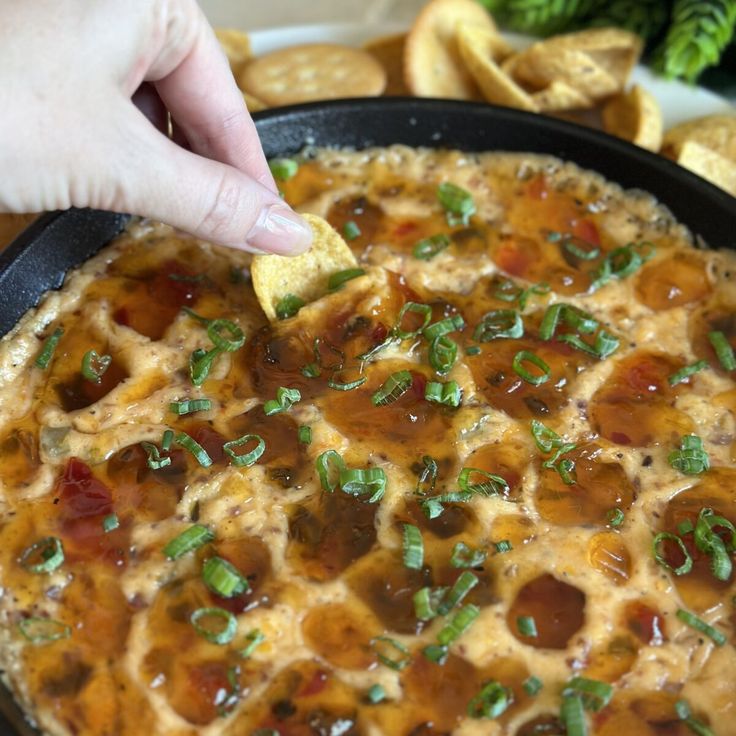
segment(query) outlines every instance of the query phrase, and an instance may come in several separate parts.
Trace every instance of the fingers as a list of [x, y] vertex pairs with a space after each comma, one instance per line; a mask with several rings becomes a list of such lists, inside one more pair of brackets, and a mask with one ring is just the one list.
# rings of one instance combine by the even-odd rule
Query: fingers
[[198, 10], [194, 21], [199, 26], [188, 54], [175, 68], [162, 78], [153, 80], [161, 98], [182, 130], [193, 151], [207, 157], [235, 167], [276, 193], [277, 189], [261, 147], [254, 124], [246, 109], [243, 97], [236, 85], [228, 63], [213, 32]]
[[305, 222], [284, 203], [277, 194], [233, 166], [210, 160], [185, 150], [157, 132], [137, 110], [131, 110], [131, 121], [125, 121], [125, 139], [116, 146], [118, 166], [110, 166], [110, 175], [116, 179], [106, 190], [111, 193], [107, 202], [91, 201], [90, 206], [129, 212], [159, 220], [204, 239], [241, 249], [291, 255], [303, 252], [311, 244], [311, 231]]

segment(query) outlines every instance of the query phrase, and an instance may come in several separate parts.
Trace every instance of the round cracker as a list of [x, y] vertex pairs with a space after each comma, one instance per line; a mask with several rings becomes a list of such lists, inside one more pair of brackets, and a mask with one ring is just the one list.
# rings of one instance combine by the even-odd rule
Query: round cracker
[[736, 115], [725, 115], [721, 114], [702, 117], [678, 125], [665, 132], [662, 148], [664, 154], [676, 159], [685, 143], [689, 141], [695, 142], [736, 163]]
[[463, 62], [482, 92], [485, 99], [492, 103], [535, 112], [540, 109], [528, 93], [513, 80], [493, 59], [494, 50], [497, 46], [494, 31], [490, 31], [466, 24], [461, 24], [458, 28], [457, 36], [459, 49]]
[[248, 64], [239, 76], [240, 88], [270, 106], [274, 106], [318, 100], [381, 95], [386, 85], [386, 73], [380, 63], [367, 52], [347, 46], [332, 44], [307, 44], [278, 50], [253, 60]]
[[364, 44], [363, 49], [372, 55], [383, 66], [387, 76], [387, 83], [383, 95], [390, 96], [405, 96], [411, 94], [404, 80], [403, 72], [404, 56], [407, 33], [400, 33], [387, 36], [383, 36], [370, 40]]
[[246, 64], [252, 57], [250, 41], [248, 34], [240, 30], [228, 28], [215, 28], [215, 34], [227, 57], [233, 74], [237, 77], [240, 73]]
[[293, 294], [308, 303], [317, 299], [327, 292], [328, 279], [333, 273], [356, 267], [357, 261], [351, 250], [340, 235], [330, 224], [320, 217], [312, 214], [302, 214], [313, 231], [313, 242], [311, 248], [301, 255], [290, 257], [275, 255], [258, 255], [253, 257], [251, 268], [252, 284], [260, 305], [270, 322], [277, 319], [276, 306], [282, 298], [288, 294]]
[[431, 0], [418, 15], [407, 37], [404, 64], [404, 76], [407, 86], [414, 95], [422, 97], [436, 97], [469, 100], [481, 99], [478, 88], [472, 76], [461, 61], [456, 34], [459, 23], [465, 23], [492, 31], [496, 28], [490, 16], [476, 0]]
[[604, 69], [587, 53], [581, 50], [556, 48], [542, 41], [514, 57], [510, 70], [515, 80], [538, 91], [548, 88], [553, 82], [561, 82], [593, 101], [602, 99], [620, 91], [621, 86], [617, 79]]
[[624, 139], [646, 149], [657, 152], [660, 148], [662, 143], [663, 120], [660, 107], [655, 97], [638, 85], [634, 85], [630, 91], [615, 96], [603, 106], [602, 115], [603, 127], [606, 132]]

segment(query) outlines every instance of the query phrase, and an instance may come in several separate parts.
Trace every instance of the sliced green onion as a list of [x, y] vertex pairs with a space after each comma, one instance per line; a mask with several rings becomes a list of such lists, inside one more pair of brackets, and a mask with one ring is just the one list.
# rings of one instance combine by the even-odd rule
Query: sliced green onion
[[453, 585], [439, 604], [437, 608], [438, 615], [446, 615], [454, 608], [459, 605], [469, 592], [479, 583], [479, 579], [474, 573], [464, 570], [458, 577]]
[[356, 356], [361, 362], [360, 370], [363, 371], [363, 364], [370, 361], [378, 354], [393, 344], [397, 342], [398, 338], [393, 334], [389, 333], [388, 337], [369, 350]]
[[163, 550], [164, 555], [171, 560], [175, 560], [211, 542], [215, 539], [214, 533], [204, 525], [198, 524], [194, 524], [167, 543]]
[[283, 158], [279, 158], [271, 159], [268, 163], [271, 172], [275, 179], [284, 182], [292, 178], [297, 172], [299, 168], [299, 165], [296, 160], [289, 158]]
[[574, 677], [566, 684], [562, 693], [563, 697], [572, 695], [579, 697], [585, 709], [596, 713], [604, 708], [610, 703], [613, 696], [613, 686], [599, 680], [592, 680], [586, 677]]
[[679, 535], [683, 536], [694, 531], [695, 528], [693, 522], [689, 519], [687, 519], [677, 524], [677, 531]]
[[524, 691], [530, 696], [535, 696], [541, 691], [543, 687], [543, 683], [541, 679], [537, 677], [532, 675], [525, 680], [522, 684]]
[[707, 368], [709, 363], [705, 360], [701, 360], [684, 367], [669, 376], [668, 380], [671, 387], [683, 382], [698, 372]]
[[427, 498], [423, 498], [419, 503], [423, 511], [429, 520], [439, 517], [443, 513], [444, 509], [443, 504], [448, 503], [468, 502], [474, 495], [462, 492], [453, 492]]
[[478, 693], [470, 701], [467, 708], [467, 713], [471, 718], [478, 719], [493, 719], [497, 718], [505, 712], [514, 700], [512, 691], [496, 681], [490, 681], [484, 685]]
[[481, 352], [481, 348], [478, 346], [470, 346], [465, 349], [466, 356], [472, 356], [479, 355]]
[[447, 591], [446, 587], [433, 588], [425, 587], [415, 593], [413, 597], [414, 608], [417, 619], [424, 621], [428, 621], [439, 615], [439, 607], [441, 602]]
[[355, 380], [345, 382], [339, 381], [334, 376], [338, 374], [333, 374], [332, 378], [327, 382], [327, 386], [335, 390], [344, 391], [351, 391], [361, 386], [367, 381], [367, 377], [363, 376]]
[[307, 378], [318, 378], [321, 374], [321, 370], [319, 366], [315, 363], [310, 363], [302, 367], [301, 374]]
[[560, 714], [560, 719], [565, 727], [567, 736], [587, 736], [588, 733], [586, 719], [581, 698], [575, 695], [567, 695], [562, 697], [562, 704]]
[[340, 289], [349, 281], [365, 274], [365, 270], [361, 268], [352, 268], [339, 271], [331, 275], [328, 280], [328, 291], [333, 292]]
[[[505, 479], [500, 476], [492, 474], [484, 470], [471, 467], [463, 467], [458, 477], [457, 482], [461, 490], [467, 493], [478, 494], [485, 496], [491, 496], [507, 494], [509, 491], [509, 486]], [[484, 480], [478, 482], [472, 483], [470, 481], [471, 474], [481, 476]]]
[[[191, 614], [190, 621], [196, 632], [203, 637], [212, 643], [219, 645], [225, 645], [231, 642], [237, 632], [237, 621], [234, 615], [230, 612], [224, 609], [217, 607], [204, 607], [196, 610]], [[215, 619], [219, 620], [217, 625], [210, 621], [209, 625], [200, 624], [201, 619]]]
[[41, 617], [30, 617], [19, 622], [18, 627], [22, 635], [29, 641], [34, 644], [45, 644], [71, 637], [71, 627], [57, 620]]
[[564, 322], [581, 334], [591, 334], [597, 329], [599, 322], [588, 313], [571, 305], [563, 303], [558, 303], [548, 307], [540, 324], [539, 333], [540, 338], [546, 341], [551, 340], [554, 336], [560, 321]]
[[317, 457], [315, 464], [322, 488], [326, 491], [333, 492], [340, 480], [340, 474], [346, 467], [344, 461], [339, 453], [334, 450], [327, 450]]
[[451, 644], [469, 629], [478, 617], [480, 613], [480, 608], [472, 604], [467, 604], [456, 613], [452, 618], [440, 631], [437, 636], [437, 640], [440, 645], [447, 646]]
[[374, 467], [365, 469], [340, 469], [339, 482], [343, 492], [356, 496], [360, 495], [373, 494], [367, 499], [367, 503], [376, 503], [384, 496], [387, 479], [384, 469]]
[[577, 335], [569, 334], [559, 335], [558, 340], [586, 353], [602, 360], [613, 354], [618, 348], [620, 344], [620, 340], [602, 329], [597, 335], [594, 344], [592, 345], [585, 341]]
[[42, 369], [46, 369], [50, 362], [61, 338], [64, 334], [64, 330], [58, 326], [50, 336], [45, 339], [41, 350], [35, 360], [35, 365]]
[[[698, 549], [711, 557], [711, 570], [715, 578], [725, 582], [730, 578], [733, 566], [729, 552], [733, 552], [736, 547], [736, 529], [732, 523], [724, 517], [715, 515], [712, 509], [704, 508], [700, 511], [694, 531], [694, 540]], [[714, 527], [723, 527], [730, 533], [730, 540], [727, 546], [721, 536], [714, 531]]]
[[307, 445], [311, 444], [312, 440], [312, 427], [305, 425], [303, 425], [298, 428], [298, 439], [299, 443]]
[[444, 665], [449, 654], [449, 647], [433, 644], [425, 647], [422, 651], [426, 659], [441, 666]]
[[529, 297], [533, 295], [545, 295], [550, 293], [551, 289], [550, 285], [544, 281], [525, 289], [518, 286], [510, 279], [506, 279], [495, 292], [494, 296], [502, 301], [511, 302], [518, 301], [519, 307], [522, 312], [525, 310]]
[[392, 373], [376, 392], [372, 395], [371, 399], [373, 406], [383, 406], [388, 405], [396, 401], [411, 388], [413, 380], [411, 373], [406, 370]]
[[203, 399], [196, 399], [172, 402], [169, 405], [170, 411], [178, 415], [184, 415], [201, 411], [209, 411], [212, 406], [211, 400], [205, 398]]
[[200, 315], [193, 310], [187, 307], [182, 307], [181, 310], [182, 311], [193, 319], [197, 321], [206, 326], [210, 324], [213, 320]]
[[[393, 332], [398, 339], [407, 339], [417, 337], [430, 323], [432, 316], [432, 310], [431, 305], [409, 301], [404, 304], [399, 313]], [[409, 312], [413, 314], [419, 314], [422, 318], [422, 323], [416, 330], [404, 330], [402, 326], [404, 317]]]
[[205, 449], [193, 438], [187, 434], [182, 432], [176, 435], [175, 442], [190, 452], [197, 461], [202, 467], [208, 467], [212, 465], [212, 460]]
[[41, 539], [32, 544], [23, 551], [19, 559], [20, 564], [28, 571], [35, 574], [50, 573], [54, 571], [62, 565], [65, 559], [62, 541], [58, 537], [50, 536]]
[[519, 616], [516, 621], [518, 631], [520, 635], [525, 637], [536, 638], [538, 635], [535, 618], [531, 616]]
[[692, 732], [698, 736], [715, 736], [713, 730], [703, 723], [692, 716], [689, 704], [684, 700], [680, 700], [675, 703], [675, 710], [678, 716]]
[[[653, 538], [653, 550], [655, 561], [668, 570], [679, 576], [687, 574], [692, 570], [693, 564], [693, 560], [681, 538], [669, 532], [660, 532]], [[673, 541], [679, 548], [684, 557], [684, 561], [679, 567], [675, 568], [668, 563], [664, 554], [660, 549], [660, 545], [666, 541]]]
[[82, 359], [81, 372], [85, 379], [93, 383], [101, 383], [102, 377], [111, 364], [113, 358], [109, 355], [104, 355], [100, 356], [95, 350], [89, 350], [84, 355]]
[[[532, 385], [537, 386], [542, 384], [549, 380], [551, 373], [551, 368], [546, 362], [534, 353], [526, 350], [523, 350], [516, 353], [512, 363], [512, 368], [523, 380]], [[530, 363], [536, 367], [542, 372], [541, 375], [534, 375], [525, 368], [524, 363]]]
[[108, 515], [104, 517], [103, 522], [103, 530], [105, 533], [109, 533], [120, 527], [120, 524], [117, 515], [113, 513]]
[[419, 476], [415, 490], [415, 494], [420, 495], [426, 495], [434, 490], [438, 474], [438, 463], [430, 456], [423, 456], [422, 459], [423, 468]]
[[474, 331], [472, 338], [478, 342], [484, 343], [503, 338], [516, 339], [521, 338], [524, 334], [524, 327], [522, 318], [518, 311], [509, 309], [500, 309], [487, 312], [481, 319]]
[[346, 241], [350, 242], [356, 239], [361, 235], [361, 231], [359, 227], [356, 222], [351, 220], [346, 222], [343, 228], [343, 235]]
[[476, 211], [476, 207], [471, 194], [466, 190], [450, 182], [444, 182], [438, 186], [437, 195], [439, 201], [446, 213], [448, 223], [451, 227], [459, 225], [466, 226], [469, 224], [470, 218]]
[[252, 656], [258, 646], [265, 641], [266, 636], [257, 628], [250, 631], [245, 638], [247, 642], [246, 646], [241, 649], [239, 653], [242, 658], [246, 659]]
[[717, 646], [723, 646], [727, 641], [727, 637], [720, 631], [707, 623], [693, 614], [682, 609], [678, 609], [676, 615], [679, 620], [711, 639]]
[[249, 591], [250, 587], [247, 579], [228, 561], [220, 557], [212, 557], [205, 561], [202, 570], [202, 578], [204, 583], [213, 593], [224, 598], [231, 598]]
[[[265, 451], [266, 447], [265, 441], [260, 435], [254, 434], [247, 434], [237, 439], [223, 444], [223, 451], [231, 458], [231, 464], [237, 467], [249, 467], [256, 463]], [[243, 454], [236, 453], [234, 448], [240, 447], [250, 444], [254, 442], [256, 443], [254, 448], [248, 452]]]
[[728, 371], [736, 370], [736, 357], [733, 349], [723, 332], [719, 331], [712, 331], [708, 333], [708, 338], [715, 351], [719, 361], [724, 369]]
[[171, 457], [161, 457], [158, 447], [153, 443], [142, 441], [141, 446], [147, 454], [147, 466], [153, 470], [158, 470], [171, 464]]
[[265, 415], [269, 416], [289, 410], [293, 405], [301, 400], [301, 393], [298, 389], [285, 387], [278, 387], [277, 392], [276, 399], [272, 399], [265, 402], [263, 408]]
[[450, 238], [444, 234], [438, 234], [421, 240], [414, 245], [412, 251], [413, 256], [418, 259], [428, 261], [432, 259], [449, 246], [451, 242]]
[[369, 689], [367, 693], [366, 698], [368, 702], [375, 705], [381, 702], [386, 699], [386, 694], [384, 688], [379, 684], [373, 684]]
[[410, 569], [421, 570], [424, 563], [424, 548], [422, 536], [420, 530], [416, 526], [404, 523], [403, 528], [403, 556], [404, 566]]
[[[371, 646], [379, 661], [386, 666], [397, 671], [403, 670], [410, 663], [411, 659], [408, 648], [402, 643], [389, 637], [383, 636], [378, 636], [371, 640]], [[399, 653], [397, 657], [395, 653]]]
[[456, 331], [461, 330], [465, 327], [465, 322], [463, 318], [459, 313], [452, 316], [445, 318], [426, 327], [423, 331], [423, 336], [430, 342], [436, 338]]
[[512, 543], [508, 540], [502, 540], [494, 544], [495, 549], [497, 554], [501, 554], [509, 552], [513, 549]]
[[451, 555], [450, 562], [451, 566], [457, 568], [473, 568], [481, 566], [485, 561], [487, 557], [487, 552], [481, 549], [472, 549], [463, 542], [457, 542], [454, 547]]
[[625, 515], [623, 511], [619, 508], [613, 508], [608, 511], [606, 515], [607, 520], [610, 526], [614, 528], [620, 527], [624, 523]]
[[710, 465], [708, 454], [704, 451], [702, 441], [697, 435], [684, 435], [681, 440], [681, 449], [671, 452], [668, 457], [668, 461], [673, 468], [686, 475], [697, 475], [709, 469]]
[[[593, 245], [588, 251], [580, 247], [572, 240], [565, 240], [562, 244], [563, 249], [578, 259], [586, 261], [590, 260], [594, 260], [600, 255], [601, 251], [599, 247]], [[589, 245], [593, 244], [585, 243]]]
[[459, 407], [462, 401], [462, 393], [457, 381], [450, 381], [445, 383], [429, 381], [425, 387], [425, 400], [436, 403], [455, 408]]
[[[242, 330], [238, 325], [231, 321], [226, 319], [217, 319], [210, 322], [207, 328], [207, 333], [209, 338], [217, 349], [224, 352], [234, 352], [241, 348], [245, 342], [245, 336]], [[230, 337], [225, 337], [222, 333], [227, 333]]]
[[532, 420], [530, 426], [531, 432], [537, 446], [543, 453], [550, 453], [553, 449], [561, 447], [565, 441], [553, 430], [547, 427], [541, 422], [537, 420]]
[[[647, 241], [639, 243], [631, 243], [615, 249], [607, 254], [599, 269], [594, 274], [595, 278], [590, 289], [595, 290], [609, 281], [613, 278], [622, 279], [633, 274], [648, 260], [654, 255], [655, 249], [653, 245]], [[639, 249], [648, 248], [647, 253], [641, 253]]]
[[196, 386], [200, 386], [207, 378], [211, 369], [213, 362], [222, 352], [218, 347], [208, 351], [198, 348], [193, 351], [190, 357], [189, 366], [192, 383]]
[[[317, 338], [313, 341], [313, 351], [316, 363], [321, 368], [336, 371], [343, 369], [345, 361], [345, 353], [325, 339]], [[323, 359], [322, 350], [322, 344], [337, 358], [336, 362], [327, 364]]]
[[576, 484], [577, 480], [574, 461], [567, 458], [564, 458], [557, 463], [554, 467], [564, 484], [569, 485]]
[[287, 319], [297, 314], [298, 312], [305, 304], [304, 300], [297, 296], [291, 293], [288, 293], [283, 296], [275, 306], [275, 312], [278, 319], [281, 320]]
[[444, 334], [433, 339], [430, 345], [428, 353], [428, 359], [431, 366], [438, 374], [444, 376], [451, 370], [455, 363], [457, 357], [458, 347], [456, 342]]

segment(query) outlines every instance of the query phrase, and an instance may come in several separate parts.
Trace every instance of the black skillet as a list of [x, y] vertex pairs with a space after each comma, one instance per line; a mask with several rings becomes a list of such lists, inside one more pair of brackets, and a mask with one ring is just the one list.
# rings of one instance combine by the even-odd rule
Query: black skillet
[[[381, 98], [316, 103], [272, 110], [254, 115], [267, 157], [296, 153], [306, 145], [361, 147], [399, 143], [416, 146], [460, 148], [469, 151], [499, 150], [536, 152], [554, 155], [594, 170], [625, 187], [642, 189], [652, 193], [709, 246], [736, 248], [736, 199], [674, 163], [607, 135], [566, 122], [542, 116], [494, 106], [440, 100]], [[92, 211], [73, 211], [47, 214], [25, 231], [0, 257], [0, 335], [7, 333], [46, 290], [60, 287], [67, 270], [86, 261], [125, 226], [126, 216]], [[0, 722], [0, 735], [35, 736], [6, 691], [0, 688], [0, 709], [13, 724]]]

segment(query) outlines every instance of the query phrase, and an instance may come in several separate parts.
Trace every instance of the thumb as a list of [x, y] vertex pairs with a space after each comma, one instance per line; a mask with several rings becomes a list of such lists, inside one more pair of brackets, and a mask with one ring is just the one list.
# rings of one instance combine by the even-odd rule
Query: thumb
[[115, 192], [110, 202], [89, 204], [107, 209], [127, 212], [159, 220], [200, 238], [247, 251], [262, 251], [284, 255], [297, 255], [310, 247], [312, 235], [309, 226], [272, 190], [231, 166], [199, 156], [178, 146], [153, 128], [140, 114], [136, 113], [132, 126], [137, 134], [126, 131], [126, 145], [118, 146], [118, 160], [122, 159], [118, 175], [123, 181], [112, 182], [111, 191]]

